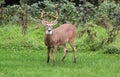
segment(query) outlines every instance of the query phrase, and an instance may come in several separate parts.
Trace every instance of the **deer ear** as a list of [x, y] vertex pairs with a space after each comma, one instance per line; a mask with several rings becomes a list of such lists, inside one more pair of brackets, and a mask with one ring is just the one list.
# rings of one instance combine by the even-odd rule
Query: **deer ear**
[[56, 20], [51, 23], [54, 25], [55, 25], [59, 22]]
[[44, 25], [46, 25], [48, 23], [44, 20], [43, 20], [40, 22]]

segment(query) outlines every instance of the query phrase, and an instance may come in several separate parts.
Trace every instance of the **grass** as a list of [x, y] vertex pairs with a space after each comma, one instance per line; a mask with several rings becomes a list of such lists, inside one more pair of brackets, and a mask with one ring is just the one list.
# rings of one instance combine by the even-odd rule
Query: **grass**
[[[119, 77], [120, 75], [120, 69], [119, 71], [120, 65], [120, 56], [118, 55], [110, 55], [94, 53], [77, 53], [77, 62], [75, 65], [73, 62], [73, 53], [69, 52], [64, 62], [61, 65], [60, 60], [62, 56], [62, 54], [61, 52], [57, 52], [57, 61], [55, 66], [52, 65], [52, 57], [51, 59], [49, 64], [46, 63], [46, 51], [44, 50], [45, 51], [30, 49], [17, 50], [5, 49], [0, 49], [0, 77], [48, 77], [46, 76], [53, 77], [75, 77], [96, 77]], [[50, 55], [52, 56], [52, 54]]]
[[[77, 50], [77, 62], [75, 65], [73, 62], [73, 52], [72, 54], [70, 47], [69, 50], [70, 50], [65, 59], [64, 63], [60, 63], [60, 59], [62, 58], [63, 52], [60, 47], [57, 53], [57, 60], [55, 65], [53, 67], [52, 57], [52, 53], [51, 51], [51, 56], [50, 63], [48, 64], [46, 63], [47, 53], [47, 49], [43, 42], [44, 38], [43, 40], [44, 29], [41, 27], [38, 29], [31, 27], [28, 28], [28, 32], [26, 36], [24, 36], [21, 34], [21, 30], [19, 26], [7, 26], [9, 27], [0, 28], [0, 77], [120, 77], [120, 55], [116, 54], [105, 54], [97, 52], [79, 52], [81, 51]], [[76, 43], [78, 40], [77, 38], [77, 40]]]

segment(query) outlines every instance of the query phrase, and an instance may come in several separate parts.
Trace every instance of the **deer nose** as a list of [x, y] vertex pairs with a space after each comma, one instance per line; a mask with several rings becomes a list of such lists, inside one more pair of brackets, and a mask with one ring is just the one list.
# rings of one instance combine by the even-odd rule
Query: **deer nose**
[[51, 30], [48, 30], [49, 33]]

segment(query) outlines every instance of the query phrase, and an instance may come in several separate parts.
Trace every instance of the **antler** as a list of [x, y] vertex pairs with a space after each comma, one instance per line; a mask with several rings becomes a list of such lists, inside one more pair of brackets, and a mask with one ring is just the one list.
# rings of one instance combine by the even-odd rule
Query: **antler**
[[47, 24], [47, 21], [44, 20], [45, 13], [44, 9], [41, 14], [40, 20], [41, 18], [41, 23], [45, 25]]
[[48, 23], [52, 23], [53, 25], [57, 24], [58, 20], [59, 12], [59, 8], [58, 10], [59, 6], [57, 4], [55, 9], [56, 15], [55, 16], [51, 16], [55, 18], [55, 20], [51, 22], [49, 22], [45, 20], [44, 21], [45, 11], [44, 10], [42, 11], [40, 19], [41, 19], [42, 24], [44, 24], [44, 25]]
[[56, 10], [56, 15], [51, 17], [55, 18], [55, 20], [58, 20], [58, 12]]
[[56, 20], [58, 20], [58, 14], [59, 16], [57, 9], [56, 11]]
[[54, 19], [57, 20], [58, 20], [59, 12], [59, 5], [57, 4], [55, 9], [56, 15], [52, 17], [56, 18]]
[[42, 20], [45, 15], [45, 11], [43, 10], [41, 14], [40, 20], [41, 18]]

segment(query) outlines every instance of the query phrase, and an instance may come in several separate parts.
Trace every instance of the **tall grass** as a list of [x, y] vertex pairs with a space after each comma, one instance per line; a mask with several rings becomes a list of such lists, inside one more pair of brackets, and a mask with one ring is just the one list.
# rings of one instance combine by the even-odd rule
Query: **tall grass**
[[0, 28], [0, 36], [3, 36], [1, 37], [0, 38], [1, 41], [0, 42], [1, 46], [0, 47], [7, 48], [7, 47], [10, 48], [19, 48], [17, 49], [22, 48], [44, 48], [43, 37], [44, 37], [43, 33], [44, 34], [42, 29], [37, 29], [33, 27], [28, 27], [28, 30], [26, 35], [24, 35], [26, 36], [22, 35], [21, 29], [23, 29], [19, 26], [18, 26], [12, 25], [14, 26], [7, 26], [3, 28]]

